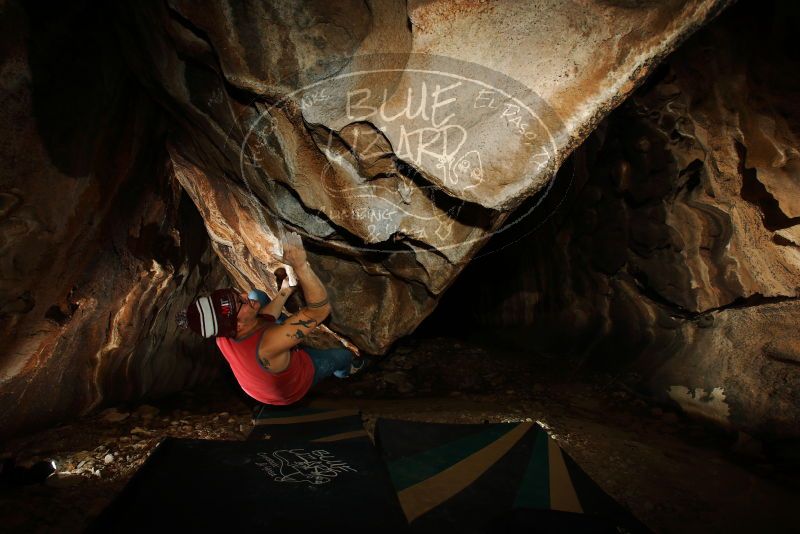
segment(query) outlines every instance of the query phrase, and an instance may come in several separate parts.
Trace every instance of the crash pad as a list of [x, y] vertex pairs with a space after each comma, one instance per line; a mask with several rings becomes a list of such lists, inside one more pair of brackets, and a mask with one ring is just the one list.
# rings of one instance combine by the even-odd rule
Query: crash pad
[[444, 529], [471, 532], [525, 531], [530, 532], [648, 532], [646, 528], [599, 487], [557, 444], [539, 425], [530, 422], [487, 424], [441, 424], [379, 419], [376, 428], [376, 442], [386, 463], [405, 514], [414, 532], [440, 532]]

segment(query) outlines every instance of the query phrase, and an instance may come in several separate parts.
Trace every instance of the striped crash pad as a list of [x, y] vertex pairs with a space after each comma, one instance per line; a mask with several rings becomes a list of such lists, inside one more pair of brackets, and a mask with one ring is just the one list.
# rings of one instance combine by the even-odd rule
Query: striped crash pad
[[379, 419], [376, 428], [376, 442], [387, 465], [401, 505], [413, 532], [450, 532], [454, 527], [460, 532], [490, 532], [513, 531], [538, 532], [649, 532], [646, 528], [591, 480], [539, 425], [528, 423], [467, 425], [424, 423]]
[[357, 409], [330, 409], [314, 407], [307, 405], [276, 406], [262, 405], [256, 409], [253, 419], [253, 428], [248, 438], [249, 440], [270, 439], [289, 439], [319, 443], [349, 440], [368, 440], [368, 435], [363, 427], [361, 418]]

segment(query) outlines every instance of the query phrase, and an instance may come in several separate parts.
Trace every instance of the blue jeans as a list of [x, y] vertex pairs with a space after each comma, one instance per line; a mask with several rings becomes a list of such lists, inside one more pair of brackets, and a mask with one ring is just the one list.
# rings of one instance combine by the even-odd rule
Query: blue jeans
[[312, 386], [316, 385], [323, 379], [333, 375], [339, 378], [344, 378], [349, 376], [353, 354], [348, 350], [344, 348], [320, 349], [316, 349], [304, 346], [303, 349], [310, 355], [315, 371]]

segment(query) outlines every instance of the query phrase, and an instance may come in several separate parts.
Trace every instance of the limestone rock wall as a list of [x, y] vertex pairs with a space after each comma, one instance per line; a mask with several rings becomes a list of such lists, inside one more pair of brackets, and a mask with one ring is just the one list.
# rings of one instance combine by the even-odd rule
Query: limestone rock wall
[[172, 316], [200, 292], [230, 283], [276, 290], [272, 271], [280, 264], [282, 232], [302, 231], [312, 262], [331, 293], [334, 312], [315, 344], [343, 343], [374, 354], [384, 354], [399, 337], [412, 333], [492, 236], [541, 225], [524, 246], [487, 271], [471, 270], [463, 282], [483, 324], [522, 324], [543, 350], [576, 354], [588, 365], [626, 364], [635, 371], [639, 386], [668, 401], [751, 432], [797, 433], [798, 341], [792, 333], [800, 284], [796, 78], [797, 62], [790, 36], [792, 7], [736, 7], [673, 55], [654, 75], [656, 65], [731, 3], [724, 0], [612, 1], [420, 1], [209, 3], [170, 0], [154, 2], [89, 2], [56, 8], [35, 2], [3, 4], [2, 153], [0, 200], [1, 401], [0, 434], [90, 410], [106, 402], [160, 395], [209, 379], [218, 369], [212, 346], [175, 332]]
[[565, 201], [549, 225], [471, 269], [453, 290], [470, 287], [500, 271], [509, 284], [474, 293], [475, 303], [445, 302], [445, 309], [477, 310], [472, 319], [481, 325], [519, 326], [526, 344], [535, 349], [578, 356], [578, 361], [599, 368], [626, 368], [634, 373], [629, 380], [651, 395], [734, 428], [760, 434], [800, 436], [800, 339], [796, 326], [800, 317], [800, 221], [796, 204], [800, 196], [800, 110], [797, 106], [799, 58], [790, 44], [800, 12], [785, 2], [760, 6], [743, 3], [732, 8], [668, 58], [651, 79], [601, 126], [558, 176]]
[[280, 236], [286, 227], [303, 232], [313, 265], [323, 273], [334, 306], [329, 329], [367, 352], [383, 354], [397, 338], [412, 332], [475, 253], [527, 197], [546, 188], [555, 169], [613, 107], [623, 100], [664, 55], [728, 4], [724, 1], [614, 2], [477, 2], [325, 1], [203, 4], [175, 0], [157, 3], [119, 3], [115, 19], [129, 62], [157, 100], [172, 114], [170, 150], [179, 179], [198, 206], [218, 254], [238, 285], [275, 289], [270, 269], [281, 260]]
[[219, 360], [196, 339], [176, 335], [173, 317], [198, 291], [224, 282], [226, 275], [211, 249], [198, 212], [170, 175], [165, 147], [166, 125], [160, 110], [128, 72], [99, 11], [88, 5], [64, 5], [43, 10], [35, 3], [6, 2], [1, 11], [2, 43], [0, 90], [0, 122], [4, 131], [0, 145], [0, 319], [0, 437], [72, 417], [107, 403], [164, 395], [214, 378]]
[[[789, 45], [792, 25], [800, 21], [800, 11], [787, 4], [777, 3], [755, 14], [752, 6], [743, 5], [677, 55], [667, 76], [652, 93], [640, 99], [642, 110], [662, 109], [656, 128], [672, 138], [681, 187], [665, 215], [673, 253], [643, 261], [638, 270], [655, 282], [649, 284], [671, 309], [688, 312], [689, 321], [683, 321], [671, 340], [680, 344], [675, 350], [665, 347], [642, 369], [651, 387], [692, 411], [692, 404], [707, 406], [713, 390], [724, 399], [728, 412], [715, 418], [755, 432], [800, 436], [800, 338], [795, 327], [800, 319], [800, 244], [796, 236], [800, 228], [800, 219], [794, 205], [800, 197], [800, 111], [797, 107], [798, 81], [788, 74], [800, 67], [800, 58]], [[676, 393], [675, 388], [686, 388], [691, 395]]]

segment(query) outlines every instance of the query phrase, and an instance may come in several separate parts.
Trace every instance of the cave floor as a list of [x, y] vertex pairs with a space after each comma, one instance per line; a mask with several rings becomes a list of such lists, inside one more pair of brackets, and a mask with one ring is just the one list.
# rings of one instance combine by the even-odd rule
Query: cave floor
[[[310, 395], [316, 406], [359, 406], [370, 435], [378, 417], [437, 422], [461, 423], [538, 421], [595, 481], [655, 532], [798, 532], [795, 510], [799, 486], [797, 473], [764, 457], [755, 441], [744, 441], [664, 408], [651, 405], [625, 389], [614, 376], [581, 372], [555, 358], [484, 347], [447, 338], [407, 339], [361, 375], [345, 380], [330, 379]], [[59, 427], [21, 437], [3, 445], [2, 457], [14, 456], [20, 466], [42, 459], [54, 459], [59, 470], [44, 483], [0, 489], [0, 529], [4, 532], [80, 532], [109, 503], [164, 436], [242, 441], [250, 431], [254, 403], [222, 379], [215, 386], [188, 392], [148, 405], [120, 406]]]

